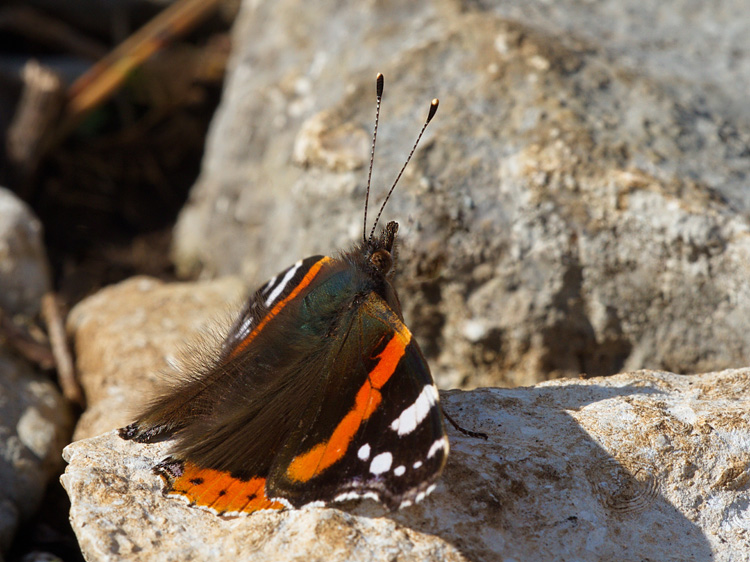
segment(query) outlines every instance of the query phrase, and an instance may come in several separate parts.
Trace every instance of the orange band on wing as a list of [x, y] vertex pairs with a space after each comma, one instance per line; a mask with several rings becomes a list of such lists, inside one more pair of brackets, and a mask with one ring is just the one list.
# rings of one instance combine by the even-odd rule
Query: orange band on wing
[[306, 287], [310, 284], [324, 265], [332, 261], [331, 257], [324, 257], [312, 265], [308, 272], [287, 297], [276, 304], [258, 324], [232, 351], [229, 355], [229, 359], [233, 358], [249, 345], [251, 341], [255, 338], [264, 326], [272, 319], [293, 299]]
[[178, 495], [186, 498], [193, 504], [210, 509], [220, 514], [225, 513], [250, 513], [263, 509], [283, 509], [284, 505], [278, 502], [270, 500], [266, 497], [265, 490], [266, 479], [258, 477], [246, 481], [231, 477], [230, 473], [211, 469], [201, 468], [187, 461], [181, 476], [170, 482], [170, 488], [167, 492], [168, 495]]
[[305, 453], [294, 458], [287, 470], [286, 475], [294, 481], [306, 482], [342, 458], [363, 421], [368, 419], [377, 408], [382, 398], [380, 390], [393, 374], [411, 339], [411, 334], [402, 323], [402, 329], [396, 332], [383, 351], [377, 356], [378, 362], [363, 385], [357, 393], [354, 406], [337, 426], [329, 440], [315, 446]]

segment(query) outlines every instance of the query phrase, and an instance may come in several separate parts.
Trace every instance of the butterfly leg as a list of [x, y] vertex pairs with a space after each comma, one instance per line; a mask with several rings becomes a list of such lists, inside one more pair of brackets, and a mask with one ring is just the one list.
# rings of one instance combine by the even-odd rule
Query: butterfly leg
[[466, 429], [459, 425], [444, 409], [441, 403], [441, 409], [444, 416], [450, 423], [454, 428], [465, 435], [476, 438], [480, 438], [486, 440], [488, 439], [488, 435], [482, 432], [477, 432]]

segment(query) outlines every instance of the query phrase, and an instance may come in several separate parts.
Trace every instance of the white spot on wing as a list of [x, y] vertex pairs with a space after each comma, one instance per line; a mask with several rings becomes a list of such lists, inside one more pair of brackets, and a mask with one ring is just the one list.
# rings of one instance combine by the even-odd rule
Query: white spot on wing
[[432, 458], [438, 451], [443, 450], [447, 448], [447, 441], [443, 436], [441, 438], [435, 441], [430, 448], [428, 452], [427, 458]]
[[431, 384], [424, 387], [413, 404], [407, 408], [391, 423], [390, 427], [393, 431], [397, 431], [399, 435], [404, 435], [412, 432], [428, 415], [433, 406], [437, 403], [438, 397], [437, 389]]
[[363, 460], [364, 461], [368, 460], [370, 455], [371, 450], [369, 444], [365, 444], [359, 449], [357, 454], [359, 459]]
[[300, 260], [291, 268], [290, 268], [280, 282], [267, 298], [265, 302], [265, 307], [270, 307], [283, 291], [286, 286], [289, 282], [294, 276], [301, 266], [303, 262]]
[[[175, 498], [181, 501], [183, 501], [187, 504], [192, 506], [194, 504], [192, 500], [186, 496], [182, 494], [178, 493], [174, 491], [167, 492], [167, 494], [170, 498]], [[197, 506], [200, 507], [205, 507], [203, 506]]]
[[374, 457], [370, 465], [370, 472], [375, 475], [378, 475], [388, 471], [391, 466], [393, 458], [391, 452], [386, 452], [378, 455]]
[[402, 464], [394, 469], [394, 474], [397, 476], [402, 476], [405, 472], [406, 469]]
[[294, 507], [287, 499], [279, 497], [275, 497], [270, 499], [270, 501], [274, 502], [278, 502], [288, 509], [294, 509]]
[[415, 469], [419, 469], [422, 465], [423, 464], [422, 461], [417, 461], [413, 464], [413, 468]]
[[241, 340], [245, 338], [250, 332], [250, 326], [251, 328], [253, 317], [246, 317], [242, 322], [238, 330], [237, 339]]
[[266, 285], [265, 289], [260, 293], [264, 296], [268, 294], [268, 293], [276, 282], [278, 276], [275, 276], [269, 280]]
[[368, 498], [379, 502], [379, 496], [374, 492], [369, 491], [360, 493], [356, 491], [351, 491], [340, 494], [335, 497], [333, 501], [337, 502], [350, 500], [355, 499], [361, 499]]

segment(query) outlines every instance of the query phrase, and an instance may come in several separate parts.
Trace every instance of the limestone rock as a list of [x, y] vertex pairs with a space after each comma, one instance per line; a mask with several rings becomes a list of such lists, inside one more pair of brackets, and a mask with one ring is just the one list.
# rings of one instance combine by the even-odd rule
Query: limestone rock
[[[530, 383], [561, 375], [603, 375], [645, 367], [695, 373], [748, 364], [750, 357], [750, 287], [745, 280], [750, 264], [747, 178], [750, 173], [750, 120], [744, 97], [750, 78], [750, 59], [730, 44], [750, 45], [748, 8], [731, 1], [696, 14], [694, 4], [682, 1], [659, 10], [634, 1], [585, 3], [420, 1], [401, 4], [347, 4], [322, 0], [303, 5], [284, 0], [270, 3], [246, 2], [236, 26], [233, 69], [209, 139], [202, 174], [175, 230], [174, 256], [181, 271], [213, 275], [239, 272], [254, 287], [305, 255], [333, 252], [359, 239], [377, 70], [385, 74], [386, 86], [373, 183], [375, 207], [400, 167], [434, 96], [442, 105], [383, 217], [401, 222], [397, 283], [407, 318], [443, 387]], [[717, 36], [716, 29], [733, 29], [731, 40]], [[718, 51], [694, 48], [704, 39]], [[725, 60], [737, 56], [737, 65], [728, 69]], [[664, 41], [645, 40], [663, 31]]]
[[67, 403], [51, 381], [31, 369], [29, 365], [0, 346], [0, 554], [8, 549], [19, 523], [33, 515], [41, 501], [48, 482], [62, 467], [61, 451], [69, 441], [73, 423], [71, 411]]
[[242, 284], [232, 277], [204, 283], [167, 284], [151, 278], [136, 277], [102, 290], [78, 304], [69, 314], [67, 329], [74, 341], [79, 379], [84, 389], [88, 405], [75, 430], [74, 439], [82, 439], [128, 424], [141, 406], [152, 397], [155, 386], [174, 373], [183, 360], [189, 361], [191, 355], [204, 352], [197, 342], [218, 340], [221, 330], [228, 327], [233, 314], [238, 311], [242, 295]]
[[0, 187], [0, 308], [11, 314], [22, 314], [33, 317], [39, 310], [42, 295], [50, 289], [49, 267], [47, 260], [42, 237], [42, 225], [29, 208], [9, 190]]
[[466, 437], [449, 428], [451, 452], [446, 470], [435, 492], [419, 505], [392, 513], [371, 502], [282, 512], [260, 512], [249, 517], [222, 518], [161, 495], [161, 480], [150, 469], [168, 452], [169, 441], [149, 446], [124, 441], [113, 432], [67, 446], [64, 455], [69, 464], [62, 481], [72, 500], [71, 519], [87, 561], [94, 562], [113, 560], [202, 560], [220, 558], [242, 560], [505, 560], [570, 561], [633, 560], [727, 561], [745, 560], [750, 549], [749, 523], [747, 505], [750, 463], [747, 444], [750, 439], [750, 369], [691, 376], [645, 371], [589, 380], [558, 380], [527, 388], [443, 392], [443, 407], [464, 426], [488, 433], [488, 441]]
[[[527, 388], [443, 392], [444, 409], [465, 427], [488, 433], [488, 441], [466, 437], [449, 428], [451, 452], [446, 470], [436, 491], [420, 505], [393, 514], [370, 502], [225, 519], [161, 496], [162, 482], [150, 469], [168, 453], [169, 441], [149, 446], [121, 440], [114, 431], [69, 445], [64, 454], [69, 464], [62, 481], [72, 500], [71, 520], [87, 560], [202, 560], [219, 556], [241, 560], [290, 560], [302, 557], [325, 560], [484, 560], [493, 559], [544, 560], [738, 560], [748, 546], [747, 500], [750, 466], [747, 443], [750, 439], [750, 369], [686, 376], [647, 371], [587, 380], [563, 379]], [[239, 283], [234, 279], [188, 284], [166, 284], [138, 277], [111, 287], [84, 301], [72, 312], [69, 323], [92, 413], [76, 432], [82, 436], [128, 423], [134, 411], [153, 396], [156, 388], [180, 361], [179, 349], [205, 331], [208, 318], [232, 307], [226, 304], [237, 297]]]

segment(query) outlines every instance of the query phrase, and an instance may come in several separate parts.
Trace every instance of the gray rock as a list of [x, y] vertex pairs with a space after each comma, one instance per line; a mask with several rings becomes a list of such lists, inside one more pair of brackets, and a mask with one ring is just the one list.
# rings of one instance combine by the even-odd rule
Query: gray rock
[[25, 362], [15, 357], [0, 346], [0, 552], [8, 549], [18, 524], [35, 512], [43, 496], [47, 483], [62, 467], [61, 450], [69, 442], [73, 424], [72, 415], [67, 403], [50, 380], [33, 371]]
[[29, 208], [9, 190], [0, 187], [0, 308], [10, 314], [22, 314], [33, 317], [39, 310], [41, 298], [51, 287], [48, 265], [42, 237], [42, 225]]
[[[0, 340], [0, 555], [9, 548], [19, 525], [34, 514], [41, 501], [48, 482], [62, 467], [61, 450], [68, 443], [72, 429], [72, 415], [67, 403], [50, 380], [37, 372], [25, 361], [14, 355]], [[41, 298], [50, 288], [49, 268], [43, 243], [41, 224], [28, 207], [9, 190], [0, 187], [0, 310], [8, 315], [35, 316], [39, 311]]]
[[386, 88], [374, 176], [375, 206], [400, 167], [433, 96], [443, 103], [383, 217], [401, 221], [401, 248], [397, 280], [407, 322], [417, 336], [443, 387], [528, 383], [564, 375], [605, 375], [645, 367], [687, 372], [725, 369], [750, 362], [750, 289], [746, 282], [750, 253], [747, 221], [750, 123], [745, 94], [750, 77], [749, 9], [735, 0], [696, 12], [693, 3], [683, 1], [658, 9], [635, 2], [413, 2], [402, 4], [342, 4], [323, 0], [300, 7], [297, 2], [245, 3], [236, 27], [233, 66], [222, 105], [214, 121], [201, 176], [175, 230], [174, 256], [179, 270], [210, 276], [237, 272], [255, 286], [305, 255], [332, 252], [359, 239], [377, 70], [386, 74]]
[[[623, 67], [686, 91], [690, 90], [707, 98], [703, 101], [727, 116], [729, 127], [738, 118], [745, 121], [743, 136], [747, 142], [747, 92], [750, 87], [750, 23], [747, 3], [742, 0], [719, 0], [710, 4], [685, 0], [674, 0], [668, 3], [653, 3], [634, 0], [606, 0], [588, 1], [566, 0], [551, 2], [544, 0], [509, 0], [501, 2], [490, 0], [463, 2], [467, 8], [473, 4], [478, 9], [509, 18], [555, 33], [576, 35], [604, 50]], [[736, 195], [744, 201], [747, 209], [748, 193], [743, 188], [746, 182], [740, 176], [727, 179], [737, 191]], [[685, 160], [678, 164], [699, 169], [698, 163]]]
[[589, 380], [558, 380], [527, 388], [443, 392], [443, 406], [465, 426], [487, 432], [488, 441], [466, 437], [450, 429], [451, 455], [437, 490], [419, 505], [392, 513], [371, 502], [282, 512], [260, 512], [248, 517], [222, 518], [161, 495], [162, 482], [150, 468], [168, 453], [169, 443], [143, 445], [124, 441], [113, 432], [69, 445], [63, 454], [69, 465], [61, 480], [72, 501], [71, 520], [86, 558], [89, 562], [115, 560], [202, 560], [220, 558], [238, 560], [492, 560], [585, 561], [618, 560], [731, 561], [747, 559], [749, 549], [747, 501], [750, 461], [746, 446], [750, 436], [750, 369], [692, 376], [645, 371]]

